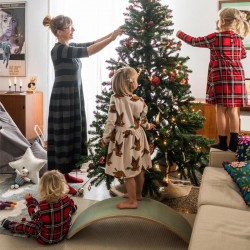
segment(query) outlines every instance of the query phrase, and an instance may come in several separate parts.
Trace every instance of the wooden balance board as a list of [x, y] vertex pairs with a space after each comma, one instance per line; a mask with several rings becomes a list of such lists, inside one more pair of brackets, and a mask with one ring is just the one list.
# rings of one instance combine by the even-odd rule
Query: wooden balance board
[[117, 209], [116, 206], [117, 203], [124, 201], [124, 198], [118, 197], [103, 200], [92, 205], [78, 215], [71, 227], [67, 236], [67, 240], [71, 238], [81, 230], [86, 227], [98, 221], [116, 217], [132, 217], [139, 218], [151, 221], [158, 223], [162, 225], [174, 233], [182, 239], [188, 244], [191, 236], [192, 229], [190, 225], [184, 217], [177, 212], [171, 208], [157, 201], [151, 199], [145, 198], [141, 201], [138, 202], [138, 209]]

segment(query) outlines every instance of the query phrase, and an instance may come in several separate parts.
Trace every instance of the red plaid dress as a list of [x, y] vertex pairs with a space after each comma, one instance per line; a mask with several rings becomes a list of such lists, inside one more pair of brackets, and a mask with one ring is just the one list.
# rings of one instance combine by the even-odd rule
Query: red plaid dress
[[53, 244], [62, 241], [68, 233], [71, 223], [72, 213], [76, 212], [76, 206], [74, 205], [74, 201], [67, 196], [66, 196], [56, 202], [52, 203], [48, 203], [44, 201], [37, 202], [36, 199], [32, 198], [28, 199], [26, 204], [28, 209], [29, 214], [32, 220], [28, 221], [25, 220], [20, 222], [12, 221], [9, 226], [9, 230], [14, 233], [24, 234], [32, 237], [36, 238], [37, 242], [43, 244]]
[[231, 31], [218, 32], [220, 33], [215, 32], [204, 37], [199, 37], [195, 38], [182, 32], [177, 36], [185, 42], [193, 46], [206, 48], [210, 48], [210, 60], [208, 72], [206, 95], [206, 102], [212, 104], [219, 104], [229, 108], [246, 106], [247, 102], [245, 82], [245, 76], [243, 67], [241, 63], [241, 59], [246, 58], [246, 51], [241, 39], [238, 35]]

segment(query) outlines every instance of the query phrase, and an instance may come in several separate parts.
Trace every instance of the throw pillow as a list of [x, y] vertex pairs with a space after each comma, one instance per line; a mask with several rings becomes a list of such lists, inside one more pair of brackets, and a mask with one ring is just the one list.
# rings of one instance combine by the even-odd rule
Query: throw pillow
[[238, 147], [236, 155], [236, 161], [240, 162], [243, 161], [250, 162], [250, 136], [246, 135], [239, 135], [238, 140]]
[[39, 170], [45, 165], [47, 161], [43, 159], [39, 159], [35, 157], [30, 148], [27, 148], [27, 149], [24, 155], [19, 159], [15, 161], [9, 163], [9, 164], [11, 167], [20, 171], [23, 167], [25, 167], [29, 170], [29, 174], [28, 176], [32, 181], [33, 183], [38, 184], [39, 180]]
[[241, 192], [246, 205], [250, 206], [250, 162], [239, 162], [225, 163], [224, 161], [223, 165], [226, 171], [227, 171], [239, 188]]

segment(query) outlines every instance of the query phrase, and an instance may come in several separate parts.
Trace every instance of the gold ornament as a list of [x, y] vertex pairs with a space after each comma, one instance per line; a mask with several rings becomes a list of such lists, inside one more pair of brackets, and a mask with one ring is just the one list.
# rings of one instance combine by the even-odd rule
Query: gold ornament
[[155, 120], [158, 125], [160, 122], [160, 111], [157, 115]]

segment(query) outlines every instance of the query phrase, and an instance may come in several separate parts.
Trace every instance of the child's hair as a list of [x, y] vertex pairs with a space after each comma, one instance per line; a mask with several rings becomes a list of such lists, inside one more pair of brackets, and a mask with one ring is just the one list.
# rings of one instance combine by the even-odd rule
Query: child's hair
[[48, 201], [46, 202], [51, 202], [56, 201], [64, 196], [68, 193], [69, 189], [69, 188], [66, 182], [64, 175], [57, 170], [52, 170], [44, 173], [40, 180], [39, 187], [39, 193], [41, 197], [41, 199]]
[[118, 69], [115, 73], [112, 79], [112, 88], [114, 93], [120, 96], [122, 96], [130, 94], [135, 88], [135, 84], [137, 84], [137, 77], [138, 75], [135, 69], [131, 67], [125, 67]]
[[223, 27], [220, 27], [224, 30], [228, 30], [230, 29], [232, 30], [239, 35], [245, 37], [248, 35], [249, 31], [249, 24], [246, 18], [246, 14], [237, 9], [233, 8], [224, 8], [220, 10], [218, 14], [220, 19], [225, 21], [224, 22]]
[[72, 19], [70, 17], [62, 15], [59, 15], [55, 17], [54, 18], [48, 15], [43, 19], [43, 24], [45, 27], [49, 27], [54, 35], [56, 36], [57, 34], [57, 30], [62, 30], [72, 25]]

